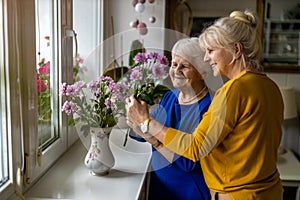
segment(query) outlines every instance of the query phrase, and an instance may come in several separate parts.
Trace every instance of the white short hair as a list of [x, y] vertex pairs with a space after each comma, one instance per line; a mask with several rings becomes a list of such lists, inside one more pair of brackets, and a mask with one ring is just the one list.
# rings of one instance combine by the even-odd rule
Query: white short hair
[[184, 38], [177, 41], [174, 45], [172, 49], [172, 58], [174, 54], [179, 56], [183, 58], [193, 65], [199, 72], [203, 77], [205, 77], [209, 71], [209, 64], [205, 62], [204, 63], [204, 59], [205, 51], [200, 47], [198, 38], [197, 37], [194, 37], [190, 38]]

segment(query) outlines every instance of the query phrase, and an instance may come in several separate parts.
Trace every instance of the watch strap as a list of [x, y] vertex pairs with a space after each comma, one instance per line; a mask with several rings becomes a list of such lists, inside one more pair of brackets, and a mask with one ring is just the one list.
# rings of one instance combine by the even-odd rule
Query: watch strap
[[146, 119], [142, 124], [143, 124], [147, 126], [149, 126], [149, 124], [151, 120], [151, 118], [150, 117]]

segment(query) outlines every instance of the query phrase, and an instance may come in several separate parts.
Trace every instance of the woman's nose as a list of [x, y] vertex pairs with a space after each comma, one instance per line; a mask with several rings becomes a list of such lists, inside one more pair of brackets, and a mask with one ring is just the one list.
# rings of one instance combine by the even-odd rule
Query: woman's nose
[[174, 66], [174, 70], [176, 71], [181, 67], [178, 65], [176, 66]]
[[208, 62], [210, 59], [210, 58], [207, 52], [205, 52], [204, 58], [204, 62]]
[[179, 65], [177, 66], [176, 66], [174, 70], [176, 72], [174, 73], [179, 73], [181, 70], [181, 66]]
[[179, 66], [177, 65], [172, 65], [171, 68], [172, 71], [176, 72], [178, 70]]

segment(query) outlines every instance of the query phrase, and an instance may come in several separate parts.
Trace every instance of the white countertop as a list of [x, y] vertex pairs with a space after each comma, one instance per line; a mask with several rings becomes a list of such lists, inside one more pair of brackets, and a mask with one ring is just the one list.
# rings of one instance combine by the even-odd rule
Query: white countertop
[[[84, 158], [87, 152], [88, 142], [80, 140], [73, 145], [69, 151], [65, 153], [51, 169], [25, 194], [27, 200], [46, 199], [55, 199], [100, 200], [127, 200], [131, 200], [138, 199], [149, 165], [151, 157], [151, 146], [147, 143], [142, 143], [128, 138], [126, 147], [123, 147], [125, 133], [125, 129], [114, 129], [111, 134], [110, 139], [110, 143], [111, 149], [115, 157], [115, 165], [107, 176], [94, 176], [90, 174], [88, 169], [84, 166]], [[280, 173], [280, 177], [285, 185], [293, 185], [295, 186], [300, 184], [300, 163], [289, 149], [286, 153], [278, 156], [277, 166]]]
[[128, 139], [126, 147], [123, 147], [123, 142], [125, 134], [125, 129], [114, 129], [111, 134], [110, 139], [110, 143], [111, 149], [115, 157], [115, 165], [111, 170], [109, 174], [105, 176], [94, 176], [90, 174], [88, 169], [84, 166], [84, 158], [87, 152], [87, 150], [80, 139], [67, 153], [66, 152], [63, 156], [25, 195], [27, 199], [74, 199], [91, 200], [95, 199], [100, 200], [121, 200], [131, 200], [138, 199], [149, 165], [151, 157], [151, 144], [138, 142], [129, 138]]
[[280, 174], [280, 177], [284, 184], [292, 183], [294, 182], [295, 184], [293, 185], [300, 185], [300, 163], [293, 153], [289, 150], [287, 150], [287, 152], [278, 156], [277, 166]]

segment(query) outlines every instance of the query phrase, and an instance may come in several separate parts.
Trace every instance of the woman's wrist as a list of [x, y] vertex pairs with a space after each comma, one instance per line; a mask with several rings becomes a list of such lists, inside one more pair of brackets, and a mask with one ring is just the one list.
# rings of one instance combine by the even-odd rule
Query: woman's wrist
[[163, 144], [153, 136], [150, 136], [149, 134], [149, 136], [146, 140], [155, 148], [157, 149], [161, 147]]
[[151, 119], [151, 120], [149, 124], [149, 129], [147, 135], [152, 136], [153, 136], [159, 140], [157, 141], [159, 141], [163, 144], [165, 132], [167, 131], [168, 127], [165, 127], [164, 125], [152, 118]]

